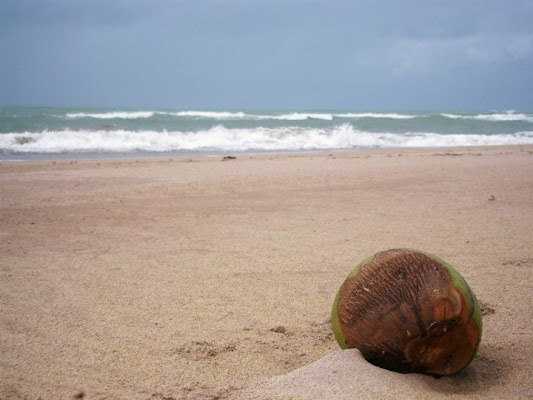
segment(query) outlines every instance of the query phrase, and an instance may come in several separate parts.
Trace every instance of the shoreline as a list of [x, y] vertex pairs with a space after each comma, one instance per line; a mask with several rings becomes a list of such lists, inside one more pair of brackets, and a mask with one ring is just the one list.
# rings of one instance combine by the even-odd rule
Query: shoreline
[[[409, 152], [437, 150], [448, 151], [454, 151], [469, 150], [478, 148], [487, 150], [492, 149], [515, 148], [531, 148], [533, 145], [525, 144], [513, 144], [509, 145], [475, 145], [453, 146], [405, 147], [363, 147], [355, 149], [332, 149], [272, 151], [253, 152], [243, 151], [222, 151], [210, 153], [204, 152], [200, 152], [182, 153], [174, 151], [164, 152], [102, 152], [58, 153], [6, 153], [11, 159], [6, 158], [4, 159], [0, 158], [0, 163], [42, 162], [83, 161], [115, 161], [173, 159], [201, 159], [222, 158], [228, 156], [239, 157], [243, 158], [252, 157], [289, 156], [300, 155], [318, 155], [331, 153], [335, 154], [352, 153], [383, 152], [400, 152], [402, 151]], [[17, 155], [28, 156], [28, 158], [15, 159]]]
[[[523, 398], [532, 395], [533, 323], [529, 308], [533, 301], [533, 253], [531, 248], [533, 219], [533, 146], [529, 145], [381, 149], [249, 155], [223, 161], [223, 156], [206, 157], [0, 162], [1, 205], [0, 316], [0, 398], [66, 398], [81, 395], [91, 398], [237, 398], [247, 391], [259, 397], [289, 396], [288, 379], [294, 397], [314, 398], [304, 390], [306, 376], [326, 376], [325, 362], [341, 371], [345, 362], [335, 355], [338, 349], [328, 324], [334, 294], [355, 264], [373, 253], [393, 247], [410, 247], [436, 254], [458, 269], [485, 307], [484, 332], [479, 353], [465, 375], [432, 387], [419, 376], [389, 378], [397, 382], [414, 381], [406, 390], [411, 397], [431, 398], [460, 394], [466, 398], [493, 397], [507, 393]], [[390, 388], [378, 379], [382, 374], [361, 364], [374, 388], [369, 398], [390, 397]], [[325, 381], [320, 395], [325, 399], [344, 389], [343, 395], [357, 397], [357, 387], [341, 388]]]

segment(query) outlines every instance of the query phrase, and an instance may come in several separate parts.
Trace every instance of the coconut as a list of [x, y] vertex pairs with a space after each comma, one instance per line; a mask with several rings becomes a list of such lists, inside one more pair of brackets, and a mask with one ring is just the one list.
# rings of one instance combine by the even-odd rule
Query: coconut
[[377, 366], [402, 373], [416, 372], [437, 376], [453, 375], [464, 369], [474, 358], [480, 343], [482, 331], [481, 311], [476, 297], [460, 274], [446, 262], [431, 254], [408, 249], [392, 249], [375, 254], [360, 263], [349, 275], [341, 287], [335, 299], [332, 312], [332, 324], [336, 340], [343, 349], [358, 348], [367, 361]]

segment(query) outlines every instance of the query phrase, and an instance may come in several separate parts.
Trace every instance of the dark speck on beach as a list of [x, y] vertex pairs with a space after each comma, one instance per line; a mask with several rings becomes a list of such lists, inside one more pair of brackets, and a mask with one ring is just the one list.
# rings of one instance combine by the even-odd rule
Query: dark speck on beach
[[275, 327], [269, 330], [272, 332], [279, 333], [283, 333], [283, 334], [287, 332], [287, 329], [283, 326], [280, 325], [280, 326]]

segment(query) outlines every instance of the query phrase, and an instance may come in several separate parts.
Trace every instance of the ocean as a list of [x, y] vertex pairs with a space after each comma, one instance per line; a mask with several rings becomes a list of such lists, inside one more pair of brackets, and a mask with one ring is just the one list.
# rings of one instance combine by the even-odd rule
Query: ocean
[[4, 107], [0, 111], [0, 161], [71, 159], [174, 156], [207, 156], [249, 154], [273, 152], [329, 151], [380, 148], [403, 148], [457, 146], [533, 144], [533, 113], [512, 111], [462, 112], [390, 112], [263, 110], [259, 111], [243, 110], [220, 111], [215, 110], [125, 109], [49, 108]]

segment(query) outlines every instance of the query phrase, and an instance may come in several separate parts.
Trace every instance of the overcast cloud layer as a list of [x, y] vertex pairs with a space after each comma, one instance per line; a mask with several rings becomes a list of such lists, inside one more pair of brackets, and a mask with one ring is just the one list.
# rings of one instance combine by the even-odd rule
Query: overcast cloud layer
[[460, 1], [402, 0], [376, 1], [246, 0], [129, 0], [50, 0], [46, 1], [6, 0], [0, 2], [0, 105], [20, 105], [200, 108], [294, 108], [384, 110], [533, 110], [533, 2], [529, 0], [485, 1], [464, 0]]

